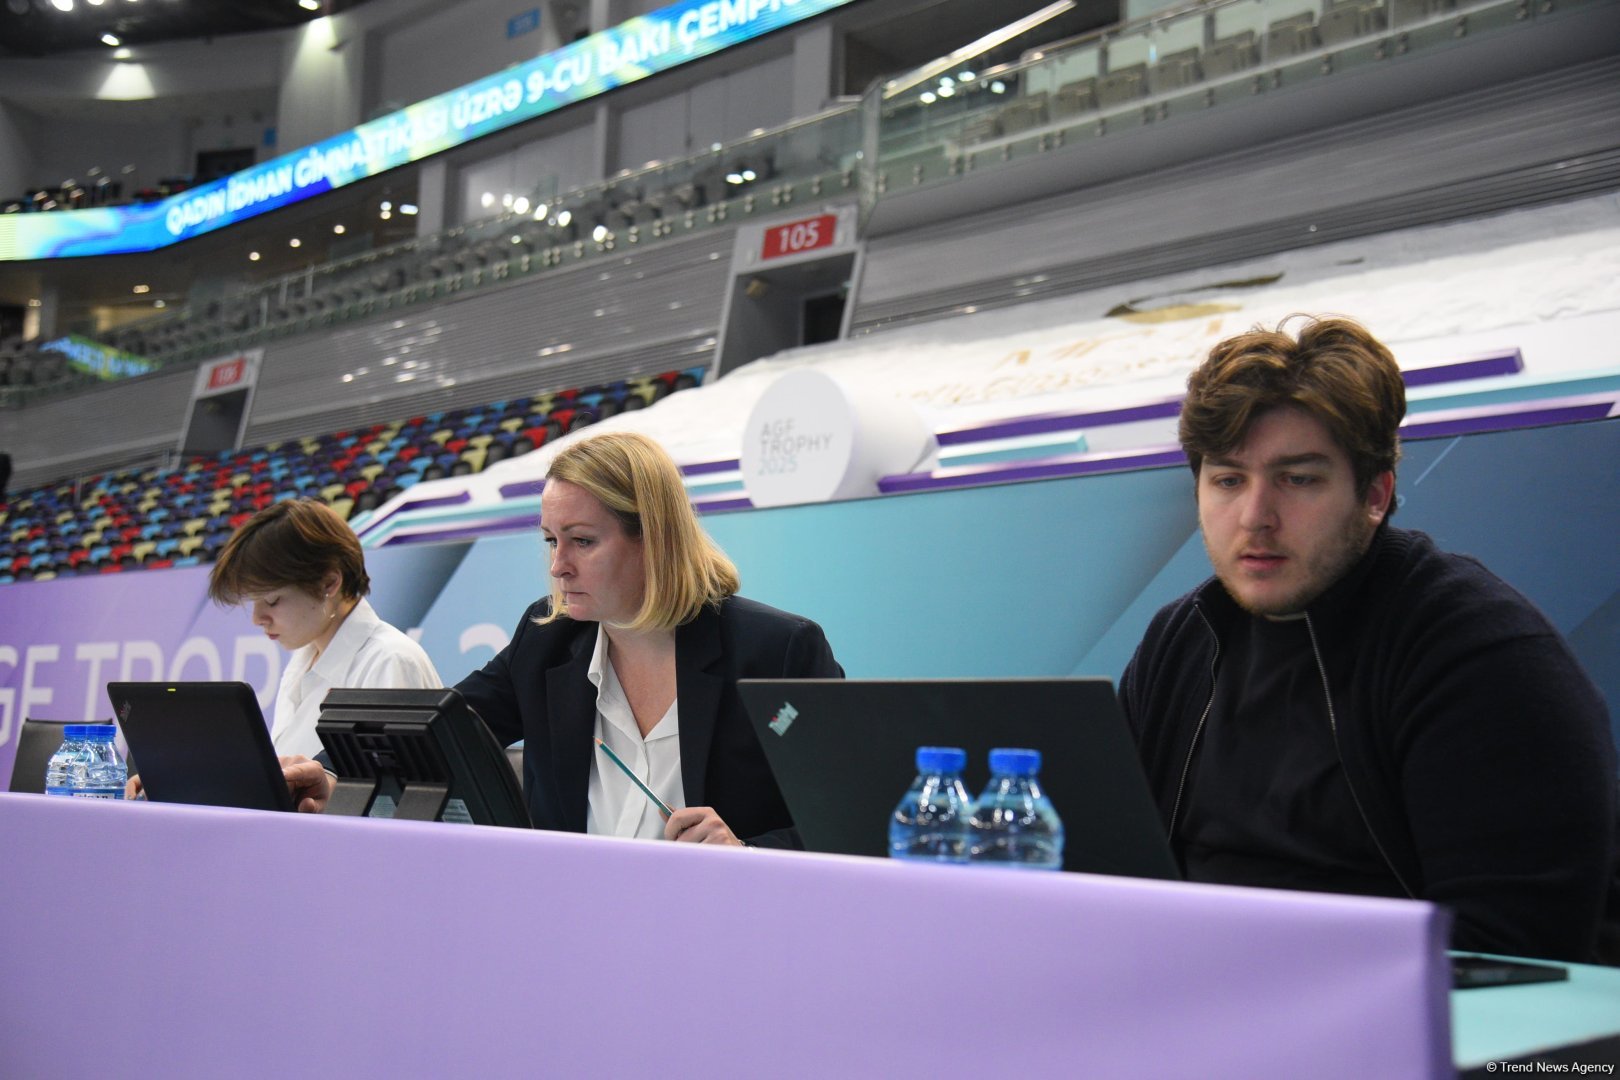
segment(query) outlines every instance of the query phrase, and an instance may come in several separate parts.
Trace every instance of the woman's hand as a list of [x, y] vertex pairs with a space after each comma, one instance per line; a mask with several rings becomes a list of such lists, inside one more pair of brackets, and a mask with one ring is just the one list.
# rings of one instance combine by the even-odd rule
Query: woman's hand
[[323, 812], [332, 793], [331, 777], [319, 763], [301, 755], [278, 757], [291, 796], [299, 812], [312, 813]]
[[144, 789], [138, 774], [127, 777], [124, 795], [125, 800], [145, 799]]
[[743, 841], [736, 837], [714, 809], [709, 807], [689, 807], [675, 810], [667, 820], [665, 830], [665, 839], [683, 842], [746, 846]]

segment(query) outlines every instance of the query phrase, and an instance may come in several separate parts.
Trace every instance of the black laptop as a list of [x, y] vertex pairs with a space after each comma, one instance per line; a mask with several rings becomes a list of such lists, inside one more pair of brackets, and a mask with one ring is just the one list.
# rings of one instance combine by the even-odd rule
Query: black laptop
[[806, 848], [815, 852], [887, 856], [889, 818], [915, 776], [915, 750], [924, 745], [959, 746], [969, 754], [964, 783], [975, 799], [988, 781], [987, 754], [992, 747], [1026, 747], [1042, 751], [1041, 782], [1065, 825], [1064, 870], [1164, 879], [1180, 877], [1111, 681], [1099, 677], [941, 680], [740, 680], [737, 685]]
[[266, 726], [253, 689], [242, 682], [110, 682], [107, 689], [121, 730], [138, 767], [146, 797], [152, 801], [287, 811], [295, 810]]

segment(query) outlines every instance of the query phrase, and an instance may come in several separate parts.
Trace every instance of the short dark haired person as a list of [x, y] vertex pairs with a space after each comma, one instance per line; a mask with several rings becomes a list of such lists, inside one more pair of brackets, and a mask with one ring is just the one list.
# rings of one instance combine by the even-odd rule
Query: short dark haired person
[[220, 553], [209, 577], [209, 597], [220, 605], [250, 607], [253, 623], [290, 653], [278, 687], [272, 739], [279, 755], [314, 756], [323, 749], [315, 730], [322, 700], [332, 688], [436, 688], [443, 684], [420, 644], [380, 618], [365, 598], [372, 587], [359, 540], [348, 524], [323, 501], [302, 498], [280, 501], [258, 512], [233, 534]]
[[1616, 753], [1603, 700], [1558, 632], [1532, 604], [1471, 558], [1442, 552], [1426, 535], [1390, 526], [1405, 388], [1392, 354], [1355, 322], [1325, 318], [1307, 322], [1296, 336], [1261, 329], [1221, 342], [1190, 378], [1179, 433], [1195, 476], [1200, 525], [1215, 577], [1157, 613], [1121, 681], [1121, 696], [1171, 838], [1189, 880], [1424, 899], [1452, 907], [1456, 948], [1584, 961], [1595, 958], [1617, 860]]
[[[428, 655], [415, 640], [381, 619], [365, 598], [372, 587], [358, 538], [341, 517], [320, 500], [297, 498], [274, 503], [255, 514], [231, 535], [210, 572], [208, 596], [219, 605], [249, 607], [254, 625], [290, 653], [279, 680], [271, 738], [299, 802], [310, 796], [309, 775], [327, 783], [322, 767], [309, 759], [323, 750], [315, 728], [326, 692], [335, 688], [437, 688], [443, 684]], [[143, 786], [135, 775], [127, 783], [127, 797], [134, 798]], [[324, 804], [325, 795], [317, 795], [304, 809]]]

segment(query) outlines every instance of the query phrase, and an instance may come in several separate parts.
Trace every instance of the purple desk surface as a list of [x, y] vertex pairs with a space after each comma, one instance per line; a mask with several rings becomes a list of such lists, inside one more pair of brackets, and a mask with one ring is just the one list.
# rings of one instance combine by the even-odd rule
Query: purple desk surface
[[0, 861], [12, 897], [0, 926], [0, 1074], [8, 1077], [449, 1076], [892, 1077], [944, 1072], [954, 1076], [1409, 1077], [1452, 1075], [1444, 915], [1429, 904], [656, 843], [496, 829], [0, 794]]

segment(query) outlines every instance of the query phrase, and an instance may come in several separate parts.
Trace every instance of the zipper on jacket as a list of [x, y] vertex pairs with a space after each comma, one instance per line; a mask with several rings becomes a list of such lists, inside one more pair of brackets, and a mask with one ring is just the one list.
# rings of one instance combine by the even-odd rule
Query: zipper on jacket
[[1312, 647], [1313, 655], [1323, 687], [1331, 734], [1347, 787], [1360, 817], [1379, 854], [1409, 898], [1418, 899], [1416, 892], [1410, 887], [1389, 855], [1369, 819], [1345, 765], [1339, 740], [1336, 719], [1327, 675], [1311, 617], [1306, 611], [1305, 621]]
[[1204, 623], [1211, 636], [1213, 643], [1213, 650], [1210, 664], [1211, 686], [1210, 696], [1198, 721], [1185, 759], [1178, 786], [1168, 830], [1168, 836], [1173, 846], [1176, 825], [1187, 779], [1198, 740], [1212, 708], [1215, 695], [1215, 684], [1220, 647], [1219, 637], [1200, 608], [1195, 604], [1194, 609]]

